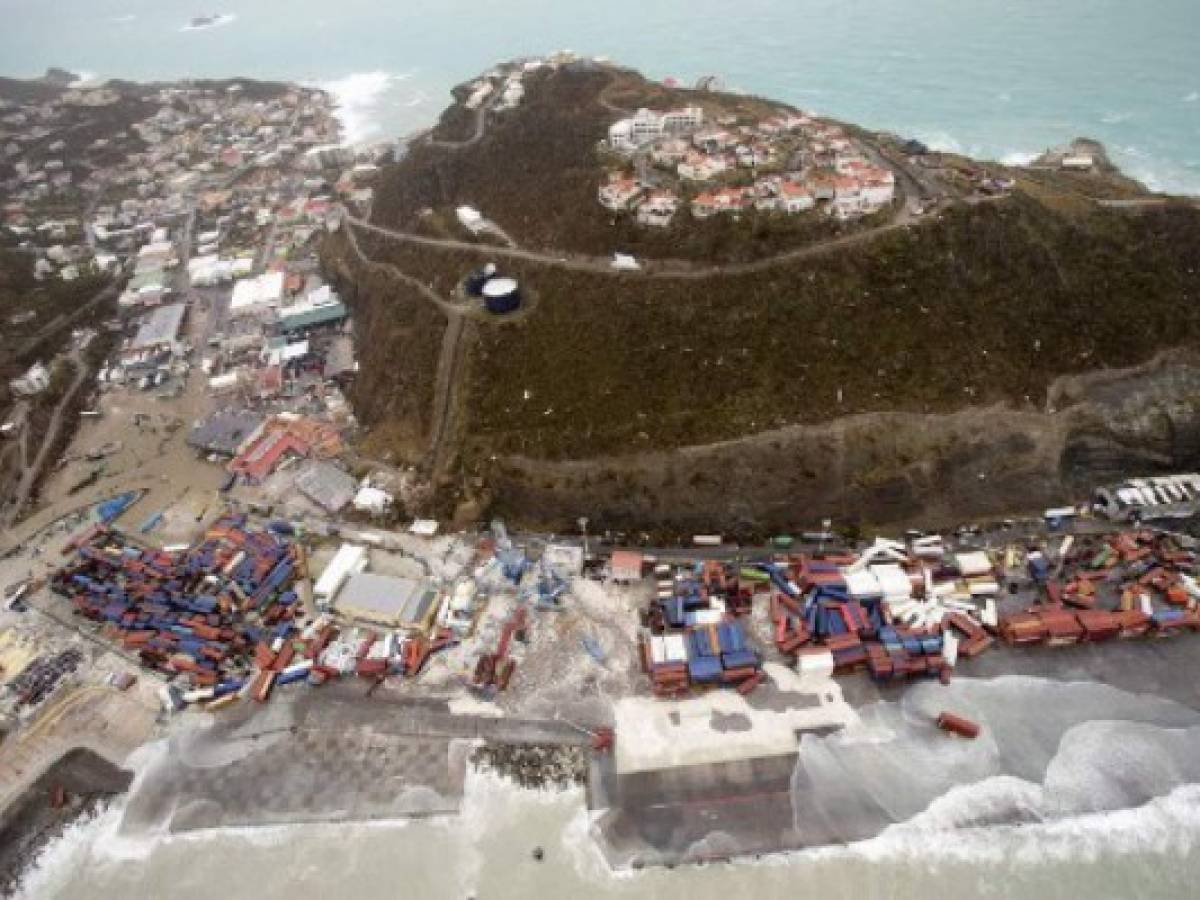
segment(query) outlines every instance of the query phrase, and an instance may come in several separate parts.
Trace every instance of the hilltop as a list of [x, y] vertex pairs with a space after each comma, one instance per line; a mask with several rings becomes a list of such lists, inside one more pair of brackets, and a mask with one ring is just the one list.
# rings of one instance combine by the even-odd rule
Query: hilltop
[[[326, 262], [344, 281], [356, 304], [363, 371], [355, 402], [376, 446], [422, 460], [425, 439], [439, 441], [437, 405], [448, 401], [451, 425], [441, 468], [449, 496], [473, 498], [519, 518], [557, 524], [584, 513], [628, 525], [640, 518], [668, 527], [734, 518], [747, 528], [808, 522], [825, 513], [874, 521], [932, 514], [968, 515], [1048, 500], [1108, 473], [1199, 462], [1195, 434], [1190, 350], [1200, 339], [1200, 315], [1195, 308], [1200, 260], [1200, 213], [1190, 201], [1153, 196], [1098, 157], [1087, 172], [1040, 163], [1025, 170], [928, 152], [900, 138], [846, 125], [847, 132], [895, 171], [898, 195], [893, 207], [851, 223], [750, 214], [694, 222], [682, 215], [669, 229], [649, 231], [598, 206], [606, 128], [630, 107], [696, 104], [730, 115], [763, 115], [793, 109], [767, 100], [662, 88], [624, 69], [580, 63], [526, 74], [524, 101], [502, 113], [476, 113], [486, 124], [476, 139], [460, 97], [428, 138], [380, 175], [370, 229], [352, 221], [327, 247]], [[431, 305], [430, 294], [454, 304], [461, 278], [490, 259], [522, 283], [531, 302], [510, 321], [468, 314], [460, 346], [446, 348], [446, 316]], [[517, 249], [463, 231], [451, 212], [459, 203], [477, 205]], [[427, 360], [435, 347], [453, 350], [453, 390], [442, 398]], [[602, 261], [615, 251], [637, 253], [643, 272], [613, 274]], [[1063, 379], [1109, 372], [1106, 391], [1066, 390]], [[963, 431], [963, 417], [985, 411], [992, 434]], [[1182, 350], [1156, 369], [1111, 376], [1115, 369], [1146, 366], [1167, 350]], [[944, 485], [958, 479], [961, 497], [948, 501]]]

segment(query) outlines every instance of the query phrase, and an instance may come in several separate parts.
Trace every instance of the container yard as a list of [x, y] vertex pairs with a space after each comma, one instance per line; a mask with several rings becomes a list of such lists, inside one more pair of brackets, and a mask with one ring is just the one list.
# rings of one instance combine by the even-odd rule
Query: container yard
[[[50, 580], [51, 590], [69, 602], [75, 614], [100, 625], [100, 635], [170, 681], [162, 702], [173, 711], [193, 703], [220, 710], [242, 697], [265, 703], [279, 688], [355, 674], [376, 684], [419, 677], [438, 659], [425, 683], [429, 690], [459, 692], [513, 710], [545, 688], [539, 653], [570, 667], [618, 677], [629, 662], [642, 674], [616, 689], [669, 701], [724, 688], [746, 697], [771, 683], [762, 666], [783, 663], [808, 682], [863, 673], [881, 687], [897, 687], [918, 678], [949, 681], [953, 672], [996, 645], [1057, 647], [1200, 630], [1196, 553], [1175, 536], [1146, 529], [1013, 541], [996, 549], [950, 548], [940, 535], [878, 540], [855, 551], [775, 552], [764, 556], [658, 562], [650, 555], [616, 550], [609, 565], [582, 577], [583, 557], [555, 546], [531, 555], [495, 522], [491, 534], [473, 541], [439, 538], [458, 562], [435, 575], [418, 576], [411, 563], [404, 577], [366, 572], [371, 559], [393, 571], [405, 555], [350, 543], [310, 558], [306, 538], [285, 521], [251, 525], [245, 514], [224, 512], [192, 544], [161, 550], [110, 526], [105, 512], [137, 500], [126, 494], [101, 504], [96, 522], [66, 543], [67, 563]], [[356, 601], [355, 580], [369, 579], [372, 593], [398, 609], [419, 601], [426, 613], [393, 627], [379, 627], [375, 613]], [[312, 606], [309, 565], [324, 558]], [[584, 603], [583, 596], [598, 597], [603, 613]]]
[[307, 582], [307, 557], [301, 545], [273, 528], [253, 528], [242, 514], [219, 517], [196, 545], [172, 551], [149, 548], [100, 523], [71, 539], [65, 551], [72, 559], [52, 578], [51, 589], [69, 601], [78, 615], [103, 625], [102, 635], [136, 656], [141, 664], [168, 677], [170, 684], [161, 691], [163, 706], [174, 712], [193, 702], [218, 711], [240, 696], [266, 703], [277, 688], [300, 682], [315, 686], [342, 675], [356, 675], [382, 682], [388, 675], [418, 676], [431, 655], [453, 643], [450, 629], [437, 629], [430, 635], [337, 626], [327, 614], [310, 614], [301, 600], [302, 582]]
[[1162, 637], [1200, 630], [1200, 584], [1196, 577], [1196, 554], [1184, 538], [1148, 528], [1008, 543], [1000, 548], [948, 550], [941, 536], [916, 536], [905, 542], [880, 539], [858, 551], [782, 554], [734, 563], [710, 560], [653, 568], [654, 594], [641, 613], [640, 664], [654, 696], [671, 700], [723, 685], [747, 694], [765, 682], [761, 662], [781, 659], [809, 678], [864, 673], [880, 686], [896, 686], [917, 678], [935, 678], [947, 683], [953, 672], [1001, 641], [1010, 647], [1057, 647], [1123, 638]]

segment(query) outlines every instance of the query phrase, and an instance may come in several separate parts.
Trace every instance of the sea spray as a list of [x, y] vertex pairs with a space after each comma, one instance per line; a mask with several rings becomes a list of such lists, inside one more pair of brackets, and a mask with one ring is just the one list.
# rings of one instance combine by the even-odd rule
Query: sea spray
[[380, 70], [350, 74], [343, 77], [323, 82], [317, 85], [334, 96], [336, 114], [342, 126], [343, 143], [350, 146], [361, 144], [380, 135], [379, 111], [384, 99], [397, 84], [411, 77], [411, 73], [398, 74]]

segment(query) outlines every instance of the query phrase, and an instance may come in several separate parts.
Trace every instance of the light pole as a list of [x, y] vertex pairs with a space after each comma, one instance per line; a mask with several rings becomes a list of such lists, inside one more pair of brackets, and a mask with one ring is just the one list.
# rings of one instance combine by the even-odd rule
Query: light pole
[[585, 562], [588, 556], [587, 531], [588, 521], [588, 517], [579, 517], [577, 521], [582, 534], [583, 544], [583, 553]]

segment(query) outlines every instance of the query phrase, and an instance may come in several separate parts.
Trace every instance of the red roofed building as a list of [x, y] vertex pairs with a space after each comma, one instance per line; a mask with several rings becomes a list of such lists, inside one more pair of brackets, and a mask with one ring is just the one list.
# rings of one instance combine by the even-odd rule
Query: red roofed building
[[641, 552], [630, 550], [615, 550], [612, 555], [610, 562], [610, 575], [613, 580], [621, 582], [631, 582], [641, 580], [642, 576], [643, 556]]

